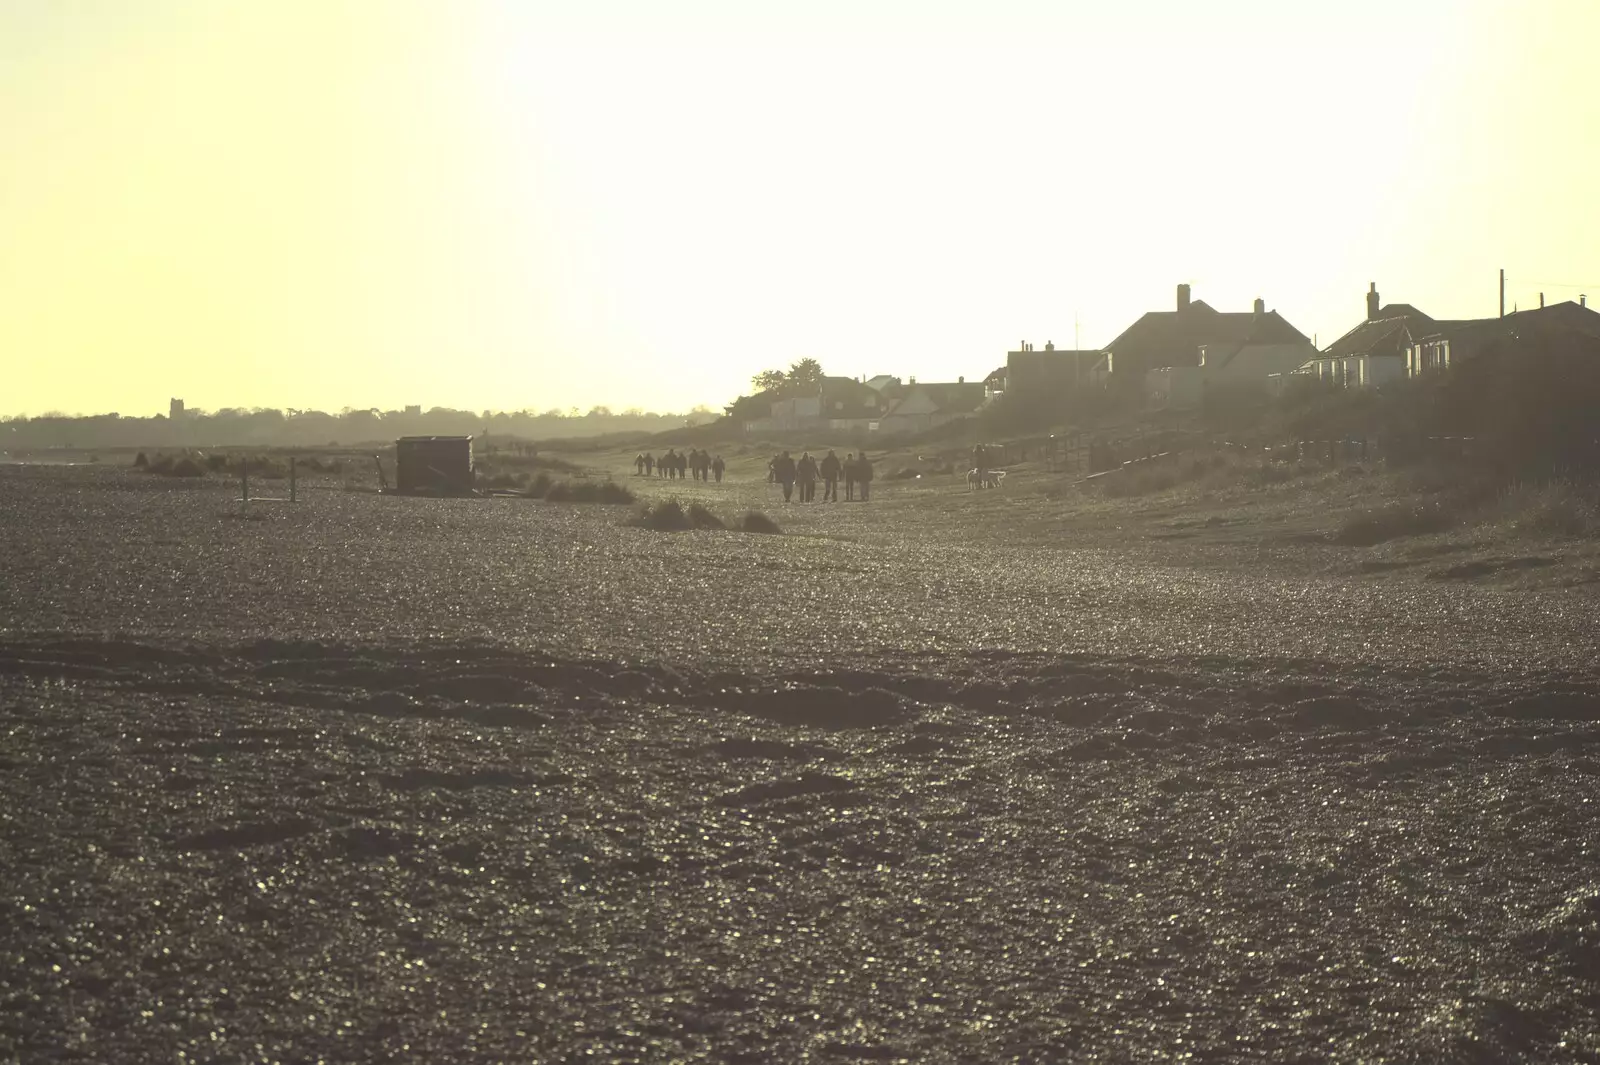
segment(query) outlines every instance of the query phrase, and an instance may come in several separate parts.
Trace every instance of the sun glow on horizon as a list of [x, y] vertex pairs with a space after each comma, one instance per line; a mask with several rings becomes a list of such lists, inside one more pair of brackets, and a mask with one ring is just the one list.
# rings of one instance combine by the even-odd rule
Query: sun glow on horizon
[[23, 0], [0, 15], [0, 315], [0, 345], [9, 373], [0, 412], [160, 410], [173, 395], [200, 406], [688, 407], [730, 401], [758, 370], [811, 356], [835, 373], [981, 378], [1020, 339], [1101, 346], [1145, 310], [1168, 308], [1178, 281], [1219, 309], [1244, 309], [1258, 296], [1324, 344], [1359, 320], [1366, 283], [1443, 318], [1493, 313], [1495, 269], [1509, 269], [1512, 301], [1571, 298], [1600, 272], [1600, 223], [1586, 203], [1600, 176], [1586, 138], [1600, 104], [1586, 50], [1600, 13], [1583, 3], [1349, 3], [1337, 12], [1250, 0], [1189, 4], [822, 4], [814, 6], [362, 2], [64, 4]]

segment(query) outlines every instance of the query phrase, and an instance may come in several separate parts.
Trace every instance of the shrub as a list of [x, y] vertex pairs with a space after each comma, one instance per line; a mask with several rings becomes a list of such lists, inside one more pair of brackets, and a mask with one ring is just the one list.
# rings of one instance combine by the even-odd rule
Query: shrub
[[761, 512], [749, 511], [743, 516], [738, 527], [744, 532], [766, 534], [781, 534], [782, 530], [774, 520]]
[[138, 452], [134, 461], [134, 468], [147, 469], [149, 465], [149, 461], [144, 451]]

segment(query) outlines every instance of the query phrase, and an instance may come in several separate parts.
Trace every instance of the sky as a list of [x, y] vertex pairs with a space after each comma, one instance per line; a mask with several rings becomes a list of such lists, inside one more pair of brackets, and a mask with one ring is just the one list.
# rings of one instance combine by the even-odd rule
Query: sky
[[974, 0], [653, 1], [593, 0], [0, 0], [0, 414], [162, 412], [173, 395], [194, 407], [559, 409], [722, 407], [760, 370], [814, 356], [832, 374], [981, 379], [1021, 342], [1099, 348], [1145, 311], [1171, 309], [1178, 282], [1220, 310], [1247, 310], [1257, 296], [1324, 346], [1361, 320], [1368, 283], [1439, 318], [1492, 316], [1505, 268], [1508, 308], [1600, 294], [1600, 68], [1588, 54], [1600, 28], [1600, 5], [1587, 0], [1346, 0], [1342, 3]]

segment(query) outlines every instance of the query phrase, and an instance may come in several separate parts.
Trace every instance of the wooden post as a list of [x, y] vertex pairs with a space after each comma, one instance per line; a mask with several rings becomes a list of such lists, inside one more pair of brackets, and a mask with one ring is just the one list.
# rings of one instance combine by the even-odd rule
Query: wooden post
[[242, 491], [241, 502], [248, 502], [248, 460], [245, 458], [241, 458], [241, 487]]
[[289, 462], [289, 477], [290, 501], [295, 502], [297, 498], [296, 458], [291, 456]]

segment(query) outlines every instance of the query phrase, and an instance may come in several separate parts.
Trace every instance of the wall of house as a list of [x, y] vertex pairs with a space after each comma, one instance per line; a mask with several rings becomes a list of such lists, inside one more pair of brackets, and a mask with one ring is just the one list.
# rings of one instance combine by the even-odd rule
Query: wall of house
[[1263, 383], [1268, 375], [1293, 371], [1318, 354], [1312, 344], [1291, 344], [1268, 344], [1246, 345], [1213, 372], [1208, 365], [1207, 370], [1213, 374], [1213, 380], [1235, 383]]
[[1359, 387], [1365, 388], [1378, 387], [1407, 378], [1406, 359], [1400, 356], [1364, 356], [1359, 359]]
[[1146, 392], [1149, 402], [1154, 406], [1180, 408], [1198, 406], [1202, 400], [1205, 386], [1206, 373], [1200, 366], [1185, 367], [1168, 367], [1146, 371]]

